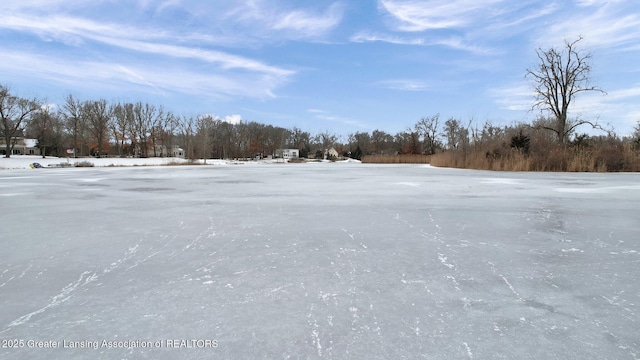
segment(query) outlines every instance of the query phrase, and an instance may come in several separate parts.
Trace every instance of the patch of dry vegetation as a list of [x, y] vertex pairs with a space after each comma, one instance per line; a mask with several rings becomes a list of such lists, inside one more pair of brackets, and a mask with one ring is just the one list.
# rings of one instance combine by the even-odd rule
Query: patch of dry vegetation
[[[567, 144], [559, 144], [547, 135], [549, 134], [536, 129], [520, 130], [519, 134], [512, 129], [498, 138], [487, 141], [480, 141], [469, 144], [459, 149], [445, 151], [432, 156], [431, 164], [435, 166], [503, 171], [557, 171], [580, 172], [635, 172], [640, 171], [640, 147], [630, 138], [619, 138], [614, 135], [593, 137], [582, 135], [577, 136]], [[522, 135], [526, 140], [526, 146], [513, 140]]]
[[184, 161], [182, 161], [174, 160], [167, 163], [163, 164], [163, 166], [182, 166], [199, 165], [203, 165], [203, 163], [197, 160], [192, 159], [188, 159]]
[[361, 158], [362, 163], [392, 164], [429, 164], [431, 160], [431, 155], [415, 154], [401, 154], [397, 155], [368, 155]]

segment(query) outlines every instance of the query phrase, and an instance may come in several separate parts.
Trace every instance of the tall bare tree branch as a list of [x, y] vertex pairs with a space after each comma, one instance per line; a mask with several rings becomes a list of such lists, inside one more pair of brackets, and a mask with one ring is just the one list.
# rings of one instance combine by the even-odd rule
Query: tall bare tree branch
[[28, 99], [22, 98], [12, 95], [7, 87], [0, 85], [0, 131], [6, 143], [5, 150], [5, 157], [9, 158], [13, 150], [15, 143], [15, 137], [22, 134], [22, 131], [27, 122], [29, 122], [33, 116], [41, 110], [41, 102], [35, 99]]
[[568, 117], [568, 111], [575, 98], [579, 93], [593, 91], [607, 94], [599, 87], [590, 85], [590, 76], [591, 69], [590, 62], [592, 58], [592, 53], [584, 53], [578, 49], [578, 43], [584, 38], [580, 37], [572, 42], [566, 41], [562, 49], [551, 48], [545, 51], [539, 48], [536, 52], [538, 59], [538, 66], [533, 69], [528, 69], [525, 76], [532, 79], [535, 96], [535, 100], [531, 110], [537, 109], [550, 112], [554, 120], [552, 126], [541, 127], [556, 133], [559, 143], [565, 143], [573, 130], [580, 125], [588, 124], [596, 128], [603, 129], [595, 122], [577, 119], [571, 121]]

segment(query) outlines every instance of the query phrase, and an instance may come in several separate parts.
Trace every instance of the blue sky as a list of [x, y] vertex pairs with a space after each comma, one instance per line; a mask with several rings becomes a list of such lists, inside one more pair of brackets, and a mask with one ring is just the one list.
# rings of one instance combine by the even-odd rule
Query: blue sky
[[533, 101], [531, 85], [523, 74], [536, 64], [535, 49], [556, 46], [582, 35], [581, 49], [593, 53], [591, 80], [608, 94], [585, 94], [578, 98], [571, 115], [611, 124], [618, 134], [629, 134], [640, 117], [640, 3], [636, 0], [517, 0], [370, 0], [366, 1], [202, 0], [104, 0], [82, 1], [56, 0], [4, 0], [0, 6], [0, 82], [21, 96], [46, 98], [48, 103], [61, 104], [68, 93], [82, 99], [104, 98], [109, 101], [145, 101], [182, 115], [214, 114], [229, 120], [256, 121], [286, 127], [297, 126], [313, 133], [329, 130], [343, 136], [353, 132], [380, 129], [394, 134], [414, 125], [422, 116], [455, 117], [466, 122], [472, 119], [481, 126], [487, 120], [499, 125], [534, 119], [539, 113], [529, 111]]

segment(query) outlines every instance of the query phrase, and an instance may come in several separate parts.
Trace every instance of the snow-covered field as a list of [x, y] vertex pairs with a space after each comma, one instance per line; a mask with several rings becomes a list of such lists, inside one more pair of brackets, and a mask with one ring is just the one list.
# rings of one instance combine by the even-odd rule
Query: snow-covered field
[[5, 359], [281, 359], [639, 359], [640, 347], [640, 174], [501, 173], [434, 168], [426, 166], [319, 163], [315, 164], [266, 164], [262, 166], [227, 166], [125, 167], [0, 170], [0, 358]]
[[[74, 167], [78, 164], [85, 163], [91, 164], [95, 167], [112, 167], [135, 166], [154, 166], [184, 164], [188, 164], [188, 160], [181, 158], [95, 158], [91, 157], [83, 158], [65, 158], [49, 157], [43, 158], [40, 156], [14, 156], [9, 158], [0, 157], [0, 169], [31, 169], [33, 163], [39, 164], [42, 168], [61, 167]], [[262, 163], [277, 162], [277, 160], [270, 161], [248, 162], [241, 162], [209, 159], [206, 163], [208, 165], [222, 165], [238, 163], [255, 164]], [[204, 160], [196, 160], [197, 163], [204, 164]]]

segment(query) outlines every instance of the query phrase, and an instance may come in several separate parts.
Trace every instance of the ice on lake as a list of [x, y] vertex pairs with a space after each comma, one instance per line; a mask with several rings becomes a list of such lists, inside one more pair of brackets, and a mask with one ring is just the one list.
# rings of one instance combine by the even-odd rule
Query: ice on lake
[[[291, 359], [640, 359], [640, 174], [499, 173], [414, 166], [336, 164], [322, 164], [14, 170], [0, 170], [0, 334], [2, 359], [172, 359], [176, 358]], [[93, 343], [112, 342], [115, 347], [92, 347]]]

